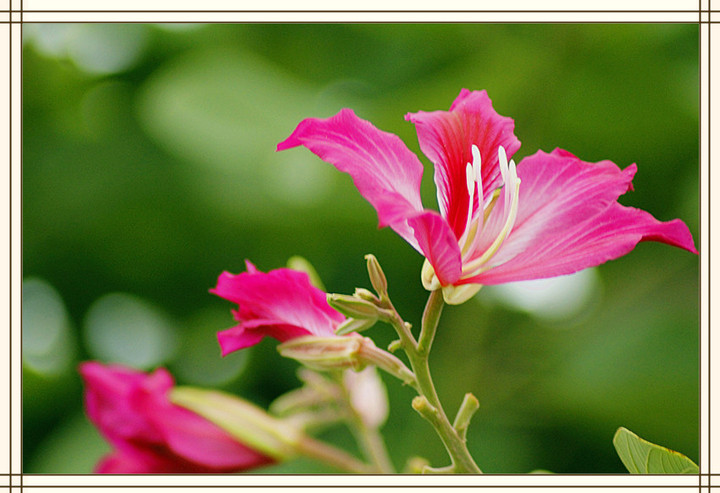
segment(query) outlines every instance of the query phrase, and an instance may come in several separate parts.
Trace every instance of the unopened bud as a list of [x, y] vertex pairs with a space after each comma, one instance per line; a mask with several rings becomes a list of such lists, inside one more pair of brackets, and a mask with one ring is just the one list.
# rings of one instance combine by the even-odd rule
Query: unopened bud
[[343, 382], [349, 393], [350, 402], [352, 407], [365, 425], [370, 428], [378, 428], [382, 426], [387, 419], [389, 411], [388, 397], [386, 388], [375, 367], [370, 366], [359, 372], [350, 372], [348, 371], [343, 374]]
[[398, 339], [391, 342], [388, 346], [388, 350], [389, 352], [394, 353], [399, 349], [403, 347], [403, 343], [402, 341]]
[[374, 326], [377, 320], [375, 319], [360, 319], [348, 318], [342, 323], [338, 326], [335, 332], [337, 336], [342, 336], [350, 334], [354, 332], [358, 333], [368, 329]]
[[427, 466], [429, 468], [429, 462], [427, 459], [420, 457], [411, 457], [407, 462], [404, 469], [403, 473], [416, 474], [421, 474]]
[[280, 419], [275, 418], [260, 408], [249, 402], [224, 392], [190, 387], [176, 387], [171, 391], [170, 398], [173, 403], [194, 412], [220, 427], [241, 443], [264, 454], [277, 460], [284, 460], [296, 455], [296, 449], [302, 437], [301, 430]]
[[387, 279], [376, 257], [371, 254], [367, 254], [365, 257], [367, 261], [367, 266], [369, 277], [373, 287], [381, 298], [387, 298]]
[[370, 291], [364, 288], [356, 288], [353, 296], [370, 302], [375, 303], [379, 302], [379, 299]]
[[351, 368], [357, 371], [363, 368], [365, 364], [357, 357], [362, 344], [362, 338], [353, 336], [333, 337], [301, 336], [290, 340], [276, 347], [282, 356], [292, 358], [309, 368], [317, 370], [330, 370]]
[[378, 308], [374, 303], [354, 296], [344, 295], [331, 293], [327, 295], [327, 303], [336, 310], [348, 317], [359, 319], [370, 319], [377, 320], [379, 316]]
[[313, 265], [308, 260], [303, 257], [295, 255], [289, 258], [287, 262], [287, 266], [288, 268], [308, 274], [311, 284], [321, 290], [325, 291], [325, 288], [319, 275]]

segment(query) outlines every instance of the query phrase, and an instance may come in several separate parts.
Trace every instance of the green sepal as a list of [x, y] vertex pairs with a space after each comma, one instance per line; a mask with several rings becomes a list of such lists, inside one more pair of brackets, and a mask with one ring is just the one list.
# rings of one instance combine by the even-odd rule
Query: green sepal
[[359, 333], [368, 329], [374, 326], [377, 322], [377, 320], [371, 319], [360, 319], [348, 318], [338, 326], [335, 332], [336, 336], [342, 336], [350, 334], [354, 332]]

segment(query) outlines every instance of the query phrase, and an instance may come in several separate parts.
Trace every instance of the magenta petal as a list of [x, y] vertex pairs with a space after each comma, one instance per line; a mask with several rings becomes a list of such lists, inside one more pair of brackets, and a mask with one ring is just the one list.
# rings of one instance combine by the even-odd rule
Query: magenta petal
[[233, 331], [234, 344], [244, 347], [256, 343], [260, 340], [258, 329], [264, 326], [265, 334], [276, 338], [284, 335], [296, 337], [296, 332], [286, 330], [287, 326], [295, 327], [305, 331], [301, 335], [308, 334], [322, 336], [333, 335], [337, 326], [345, 318], [327, 304], [326, 293], [312, 285], [306, 273], [284, 268], [264, 273], [254, 269], [235, 275], [225, 272], [219, 276], [217, 286], [209, 291], [238, 305], [239, 309], [235, 312], [235, 317], [241, 324], [242, 331], [238, 333], [237, 326]]
[[446, 220], [434, 211], [427, 211], [408, 220], [409, 225], [413, 228], [414, 234], [421, 250], [432, 266], [438, 279], [443, 286], [455, 283], [460, 278], [462, 270], [461, 254], [458, 243]]
[[212, 469], [237, 471], [256, 467], [272, 462], [271, 459], [237, 442], [228, 434], [213, 424], [183, 409], [175, 407], [168, 410], [164, 418], [157, 423], [165, 435], [167, 443], [171, 450], [180, 456], [192, 462]]
[[[466, 175], [466, 165], [473, 162], [471, 151], [472, 145], [476, 145], [480, 151], [482, 164], [481, 171], [483, 186], [483, 198], [487, 199], [492, 192], [501, 184], [498, 156], [498, 146], [504, 146], [509, 160], [520, 146], [520, 142], [514, 135], [514, 121], [510, 118], [501, 116], [493, 109], [491, 100], [485, 91], [470, 91], [463, 89], [453, 103], [449, 111], [442, 111], [407, 113], [406, 119], [415, 123], [421, 150], [433, 163], [435, 167], [434, 179], [438, 190], [439, 207], [443, 216], [447, 218], [457, 238], [461, 236], [465, 228], [468, 209], [468, 195]], [[478, 210], [476, 202], [472, 210]]]
[[411, 214], [422, 210], [420, 191], [423, 167], [416, 155], [411, 152], [396, 135], [379, 130], [368, 121], [358, 118], [351, 109], [343, 109], [333, 117], [326, 119], [309, 118], [302, 121], [291, 135], [277, 146], [278, 151], [302, 145], [339, 170], [350, 174], [360, 193], [377, 210], [380, 227], [389, 226], [416, 248], [418, 247], [406, 220]]
[[231, 353], [254, 345], [260, 342], [266, 336], [274, 338], [281, 342], [297, 337], [313, 334], [305, 328], [287, 324], [277, 320], [268, 320], [257, 319], [246, 321], [235, 327], [218, 332], [217, 337], [219, 344], [221, 348], [222, 356], [226, 356]]
[[116, 448], [114, 452], [100, 460], [94, 471], [101, 473], [159, 473], [239, 471], [271, 462], [270, 458], [238, 442], [214, 424], [195, 414], [170, 402], [168, 394], [174, 384], [172, 376], [164, 369], [159, 369], [150, 374], [116, 365], [103, 365], [94, 361], [81, 364], [80, 371], [86, 383], [86, 399], [88, 414], [103, 434], [108, 437]]
[[116, 451], [103, 457], [94, 468], [94, 473], [107, 474], [137, 474], [161, 472], [165, 468], [158, 467], [160, 461], [150, 456], [125, 452]]
[[[123, 443], [130, 440], [140, 440], [148, 442], [160, 441], [160, 437], [157, 431], [142, 414], [138, 414], [132, 403], [131, 396], [147, 377], [143, 374], [137, 371], [117, 365], [105, 365], [95, 362], [86, 362], [81, 364], [79, 370], [85, 384], [85, 399], [86, 411], [90, 420], [95, 424], [103, 435], [113, 444]], [[170, 388], [172, 384], [172, 379], [163, 382], [165, 388]]]
[[149, 417], [162, 435], [164, 442], [177, 457], [201, 467], [216, 470], [241, 470], [272, 462], [269, 458], [243, 445], [235, 440], [226, 432], [214, 424], [188, 410], [170, 403], [166, 394], [160, 394], [149, 391], [144, 394], [142, 401], [138, 403], [138, 409]]
[[585, 268], [595, 266], [628, 253], [641, 241], [660, 241], [697, 253], [687, 226], [681, 221], [660, 222], [647, 212], [617, 204], [616, 198], [631, 188], [631, 181], [636, 169], [634, 165], [622, 170], [609, 160], [596, 163], [585, 163], [566, 151], [556, 150], [549, 154], [539, 152], [523, 160], [516, 169], [521, 180], [518, 215], [513, 230], [492, 261], [496, 266], [463, 282], [493, 284], [550, 277], [572, 273]]

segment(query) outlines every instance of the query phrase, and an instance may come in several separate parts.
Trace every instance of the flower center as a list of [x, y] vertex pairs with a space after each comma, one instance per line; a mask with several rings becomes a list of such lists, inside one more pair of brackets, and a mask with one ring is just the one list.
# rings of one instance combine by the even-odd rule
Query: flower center
[[[513, 228], [517, 214], [520, 180], [517, 175], [516, 166], [513, 160], [508, 163], [506, 152], [501, 145], [498, 149], [498, 157], [502, 183], [486, 201], [482, 201], [481, 157], [477, 146], [472, 145], [473, 162], [467, 164], [466, 175], [469, 198], [469, 204], [465, 231], [459, 240], [462, 256], [464, 278], [475, 276], [489, 268], [486, 264], [492, 259]], [[473, 206], [477, 195], [477, 207]]]
[[[472, 145], [473, 162], [466, 165], [466, 178], [468, 194], [468, 209], [465, 229], [458, 241], [462, 257], [462, 270], [461, 279], [467, 279], [476, 276], [492, 267], [489, 263], [510, 233], [517, 217], [520, 179], [517, 175], [516, 166], [512, 160], [508, 163], [506, 152], [501, 145], [498, 149], [498, 157], [502, 184], [484, 201], [481, 172], [481, 156], [477, 145]], [[442, 288], [445, 301], [451, 304], [459, 304], [473, 296], [482, 286], [478, 284], [466, 284], [441, 286], [432, 266], [426, 258], [422, 271], [421, 277], [424, 287], [430, 291]]]

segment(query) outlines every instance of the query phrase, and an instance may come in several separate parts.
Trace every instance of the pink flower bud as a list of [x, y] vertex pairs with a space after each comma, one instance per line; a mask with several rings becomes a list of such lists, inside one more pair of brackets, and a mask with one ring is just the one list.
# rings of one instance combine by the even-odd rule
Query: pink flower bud
[[94, 471], [100, 473], [201, 473], [236, 472], [254, 468], [274, 462], [271, 458], [238, 441], [213, 423], [186, 409], [170, 402], [168, 395], [174, 385], [172, 376], [163, 368], [148, 374], [118, 365], [106, 365], [96, 362], [81, 363], [79, 370], [85, 383], [85, 402], [87, 415], [100, 432], [113, 446], [115, 450], [99, 462]]

